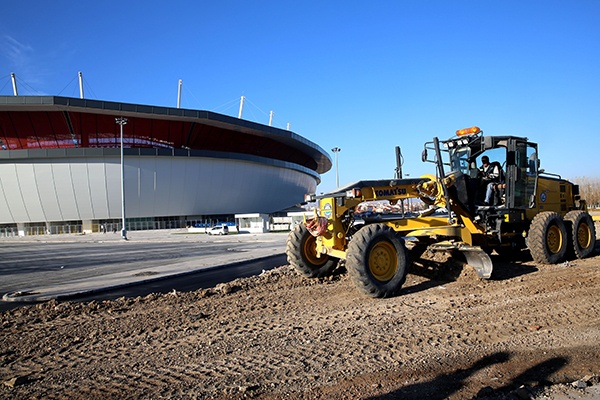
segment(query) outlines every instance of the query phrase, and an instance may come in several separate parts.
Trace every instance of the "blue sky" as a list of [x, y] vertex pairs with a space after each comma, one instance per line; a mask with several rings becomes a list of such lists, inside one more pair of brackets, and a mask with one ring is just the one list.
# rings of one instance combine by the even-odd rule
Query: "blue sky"
[[[11, 95], [10, 72], [16, 72], [20, 94], [78, 96], [77, 72], [83, 72], [86, 98], [176, 107], [178, 79], [183, 79], [182, 108], [210, 110], [237, 117], [240, 95], [247, 98], [243, 118], [267, 124], [270, 110], [274, 111], [273, 126], [290, 129], [328, 150], [338, 146], [340, 184], [357, 180], [393, 177], [395, 165], [394, 146], [401, 146], [405, 162], [402, 170], [414, 177], [433, 172], [432, 166], [419, 160], [424, 143], [436, 136], [447, 139], [458, 129], [478, 124], [486, 134], [524, 136], [539, 143], [542, 168], [574, 180], [578, 177], [599, 177], [600, 89], [600, 1], [480, 1], [284, 1], [217, 1], [213, 2], [109, 1], [100, 2], [60, 1], [31, 3], [23, 1], [4, 4], [0, 32], [0, 95]], [[318, 192], [335, 188], [335, 170], [325, 173]]]

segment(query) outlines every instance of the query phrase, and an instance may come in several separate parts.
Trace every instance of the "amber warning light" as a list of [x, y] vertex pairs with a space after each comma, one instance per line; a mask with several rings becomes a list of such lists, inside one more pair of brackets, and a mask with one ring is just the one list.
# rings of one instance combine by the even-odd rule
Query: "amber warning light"
[[460, 137], [461, 136], [477, 134], [481, 132], [481, 130], [479, 127], [475, 126], [473, 126], [473, 127], [461, 129], [456, 131], [456, 135]]
[[353, 189], [346, 191], [346, 197], [349, 198], [360, 198], [362, 195], [361, 189], [357, 188], [353, 188]]

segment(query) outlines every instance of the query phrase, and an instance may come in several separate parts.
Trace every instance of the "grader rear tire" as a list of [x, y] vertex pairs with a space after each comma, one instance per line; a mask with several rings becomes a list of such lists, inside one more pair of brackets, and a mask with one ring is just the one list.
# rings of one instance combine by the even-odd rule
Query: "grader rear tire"
[[295, 226], [288, 236], [286, 244], [286, 253], [288, 261], [301, 275], [310, 278], [319, 278], [331, 275], [338, 263], [338, 259], [324, 255], [317, 257], [316, 248], [316, 238], [311, 234], [303, 223]]
[[384, 224], [372, 224], [364, 227], [354, 235], [348, 246], [346, 267], [354, 283], [366, 295], [377, 298], [394, 296], [398, 294], [406, 278], [408, 262], [408, 255], [404, 242], [393, 229]]
[[596, 241], [596, 235], [594, 222], [589, 213], [581, 210], [575, 210], [566, 214], [564, 218], [567, 227], [568, 239], [568, 252], [569, 256], [574, 256], [580, 259], [588, 257], [594, 252]]
[[533, 218], [529, 231], [527, 243], [532, 257], [537, 263], [546, 264], [555, 264], [560, 262], [565, 258], [568, 239], [565, 225], [559, 214], [555, 212], [541, 212]]

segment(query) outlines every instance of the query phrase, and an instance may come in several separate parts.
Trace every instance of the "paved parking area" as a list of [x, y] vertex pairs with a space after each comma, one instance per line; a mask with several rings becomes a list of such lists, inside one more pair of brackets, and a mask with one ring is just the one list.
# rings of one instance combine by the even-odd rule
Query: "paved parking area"
[[54, 235], [0, 238], [0, 295], [3, 301], [39, 301], [76, 295], [155, 280], [272, 256], [284, 253], [287, 233], [243, 234], [232, 234], [224, 236], [212, 236], [196, 233], [189, 233], [184, 229], [178, 230], [133, 231], [128, 233], [128, 241], [123, 240], [119, 234]]

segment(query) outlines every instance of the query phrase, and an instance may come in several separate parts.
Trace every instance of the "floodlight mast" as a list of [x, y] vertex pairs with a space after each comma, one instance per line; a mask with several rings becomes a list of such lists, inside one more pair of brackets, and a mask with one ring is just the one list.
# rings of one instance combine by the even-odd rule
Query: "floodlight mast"
[[124, 156], [123, 133], [123, 126], [128, 122], [127, 118], [119, 117], [115, 119], [116, 123], [120, 125], [120, 149], [121, 171], [121, 190], [122, 222], [122, 226], [121, 235], [124, 240], [127, 240], [126, 222], [125, 203], [125, 196], [124, 173]]
[[334, 152], [335, 156], [335, 165], [336, 183], [336, 188], [339, 188], [339, 181], [338, 162], [338, 154], [341, 150], [341, 148], [337, 147], [335, 147], [330, 151]]

